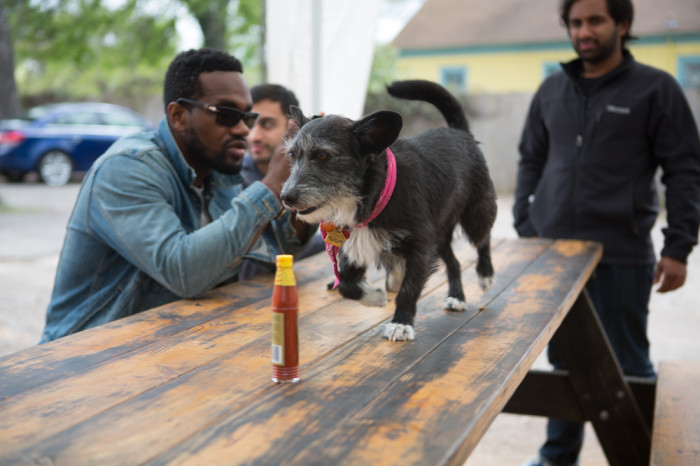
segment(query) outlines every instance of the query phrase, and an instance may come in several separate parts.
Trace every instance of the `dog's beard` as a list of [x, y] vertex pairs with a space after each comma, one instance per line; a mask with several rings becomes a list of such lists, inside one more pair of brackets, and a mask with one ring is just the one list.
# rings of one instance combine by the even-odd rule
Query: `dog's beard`
[[357, 209], [360, 204], [360, 196], [337, 196], [328, 200], [323, 204], [317, 207], [314, 211], [304, 215], [297, 214], [297, 218], [307, 223], [331, 222], [340, 226], [352, 226], [359, 223], [356, 218]]

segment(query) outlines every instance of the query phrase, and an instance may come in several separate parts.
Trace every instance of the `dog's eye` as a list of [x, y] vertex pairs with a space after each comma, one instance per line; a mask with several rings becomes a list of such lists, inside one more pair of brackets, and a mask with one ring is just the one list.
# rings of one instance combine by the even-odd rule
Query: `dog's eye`
[[289, 150], [291, 151], [288, 151], [288, 155], [290, 159], [294, 160], [295, 159], [295, 155], [294, 155], [293, 151]]
[[324, 163], [330, 160], [330, 155], [326, 152], [319, 152], [315, 154], [317, 162]]

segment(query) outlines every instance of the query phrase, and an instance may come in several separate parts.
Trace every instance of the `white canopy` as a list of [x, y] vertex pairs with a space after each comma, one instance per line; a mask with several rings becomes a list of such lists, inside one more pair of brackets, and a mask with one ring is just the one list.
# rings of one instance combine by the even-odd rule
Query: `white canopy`
[[339, 114], [356, 120], [362, 115], [374, 48], [376, 24], [380, 9], [380, 0], [266, 0], [267, 56], [268, 82], [283, 85], [294, 91], [305, 114], [310, 115], [321, 112]]

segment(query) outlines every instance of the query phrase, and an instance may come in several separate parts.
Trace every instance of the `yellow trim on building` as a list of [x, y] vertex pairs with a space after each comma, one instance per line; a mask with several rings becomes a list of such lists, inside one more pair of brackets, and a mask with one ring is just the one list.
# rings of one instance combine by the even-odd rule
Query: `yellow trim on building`
[[[533, 92], [538, 88], [545, 75], [545, 65], [575, 59], [575, 54], [571, 48], [562, 47], [545, 50], [538, 50], [531, 48], [522, 50], [466, 53], [432, 52], [421, 54], [400, 56], [397, 63], [398, 79], [425, 79], [442, 83], [442, 68], [464, 68], [466, 76], [466, 91], [471, 94], [508, 93]], [[630, 42], [630, 51], [638, 61], [664, 70], [677, 77], [679, 59], [685, 56], [700, 57], [700, 40], [689, 42], [676, 42], [670, 39], [665, 42], [645, 44]]]

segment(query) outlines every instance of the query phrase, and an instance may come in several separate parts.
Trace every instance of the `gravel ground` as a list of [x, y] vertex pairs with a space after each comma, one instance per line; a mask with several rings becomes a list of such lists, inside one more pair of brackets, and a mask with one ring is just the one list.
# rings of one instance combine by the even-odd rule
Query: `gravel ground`
[[[58, 188], [49, 188], [36, 182], [9, 184], [0, 177], [0, 356], [12, 353], [36, 344], [42, 331], [45, 310], [49, 300], [66, 224], [79, 188], [77, 182]], [[700, 353], [700, 310], [700, 252], [690, 256], [688, 283], [680, 290], [666, 295], [654, 293], [650, 305], [650, 334], [653, 362], [665, 359], [699, 359]], [[544, 436], [546, 419], [533, 417], [504, 414], [496, 419], [469, 459], [466, 465], [517, 465], [534, 456]], [[510, 212], [512, 197], [503, 195], [499, 201], [499, 214], [493, 238], [515, 238]], [[581, 465], [595, 465], [606, 464], [605, 458], [592, 430], [588, 424]], [[654, 232], [655, 244], [660, 244], [662, 238], [658, 224]], [[548, 368], [545, 358], [540, 357], [534, 367]], [[663, 215], [658, 223], [664, 225]]]

